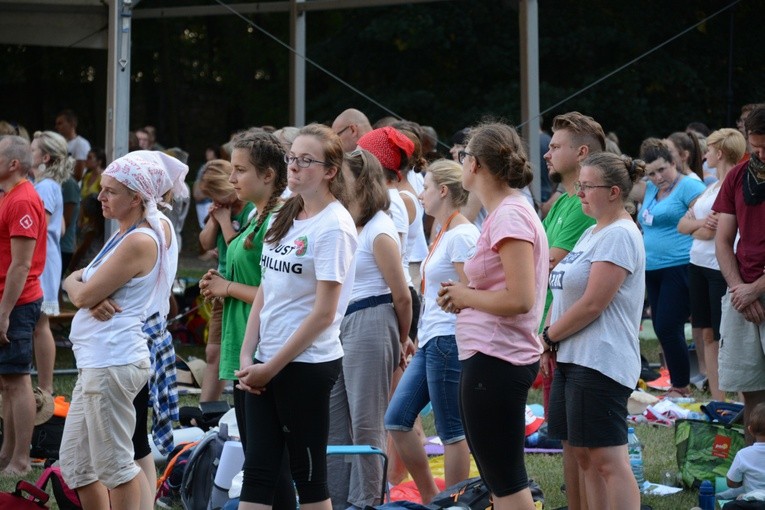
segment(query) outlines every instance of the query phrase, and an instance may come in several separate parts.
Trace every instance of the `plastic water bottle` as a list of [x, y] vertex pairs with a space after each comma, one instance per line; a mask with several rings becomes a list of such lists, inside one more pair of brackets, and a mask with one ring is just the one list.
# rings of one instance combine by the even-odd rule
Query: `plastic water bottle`
[[714, 487], [711, 481], [705, 480], [700, 484], [699, 491], [699, 507], [703, 510], [715, 510], [715, 494]]
[[642, 449], [642, 445], [636, 435], [633, 427], [628, 427], [628, 450], [631, 468], [637, 482], [639, 488], [641, 491], [645, 482]]

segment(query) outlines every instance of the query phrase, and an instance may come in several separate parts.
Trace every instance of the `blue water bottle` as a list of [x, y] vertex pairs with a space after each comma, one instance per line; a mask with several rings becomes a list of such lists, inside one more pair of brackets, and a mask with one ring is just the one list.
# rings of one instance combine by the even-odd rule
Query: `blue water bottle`
[[711, 481], [705, 480], [700, 484], [699, 491], [699, 501], [698, 506], [703, 510], [715, 510], [715, 493], [714, 488]]

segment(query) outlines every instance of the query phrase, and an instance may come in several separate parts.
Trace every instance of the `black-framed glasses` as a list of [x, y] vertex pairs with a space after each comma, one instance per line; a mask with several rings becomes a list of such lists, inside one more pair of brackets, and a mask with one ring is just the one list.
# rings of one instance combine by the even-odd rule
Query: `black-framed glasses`
[[343, 133], [353, 125], [351, 124], [348, 125], [336, 133], [338, 135], [336, 136], [341, 136], [342, 134]]
[[463, 149], [463, 150], [458, 151], [458, 163], [463, 164], [465, 157], [469, 155], [475, 158], [476, 156], [468, 151]]
[[584, 184], [578, 181], [574, 183], [574, 188], [577, 193], [582, 192], [586, 192], [590, 189], [601, 188], [611, 188], [611, 185], [596, 185]]
[[316, 163], [320, 164], [328, 167], [329, 163], [313, 159], [306, 156], [290, 156], [286, 154], [284, 156], [284, 160], [288, 165], [294, 162], [299, 168], [308, 168], [311, 164]]

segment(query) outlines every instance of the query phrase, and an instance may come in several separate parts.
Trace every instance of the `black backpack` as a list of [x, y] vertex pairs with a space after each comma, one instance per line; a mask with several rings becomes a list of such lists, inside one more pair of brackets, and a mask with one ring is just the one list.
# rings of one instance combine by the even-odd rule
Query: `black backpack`
[[210, 430], [193, 449], [184, 469], [180, 490], [181, 502], [185, 510], [208, 510], [211, 500], [215, 477], [224, 445], [229, 438], [226, 425], [221, 425], [220, 430]]
[[[474, 477], [451, 486], [435, 496], [428, 507], [436, 509], [455, 507], [476, 510], [484, 510], [493, 509], [493, 503], [490, 491], [480, 477]], [[544, 505], [544, 496], [540, 486], [534, 481], [530, 479], [529, 486], [534, 502], [540, 502]]]
[[34, 427], [31, 443], [30, 456], [34, 458], [54, 459], [55, 460], [59, 459], [59, 452], [61, 444], [65, 422], [65, 417], [53, 416], [48, 421]]

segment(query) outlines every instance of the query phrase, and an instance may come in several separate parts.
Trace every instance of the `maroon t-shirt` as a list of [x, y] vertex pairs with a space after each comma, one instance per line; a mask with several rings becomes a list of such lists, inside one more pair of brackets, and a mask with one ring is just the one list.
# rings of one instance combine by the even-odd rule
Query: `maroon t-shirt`
[[732, 214], [736, 216], [740, 237], [736, 250], [736, 258], [738, 263], [740, 275], [745, 283], [750, 283], [763, 276], [765, 268], [765, 202], [753, 206], [745, 204], [743, 189], [743, 180], [747, 174], [748, 161], [739, 164], [731, 170], [725, 178], [713, 207], [714, 211], [721, 213]]

